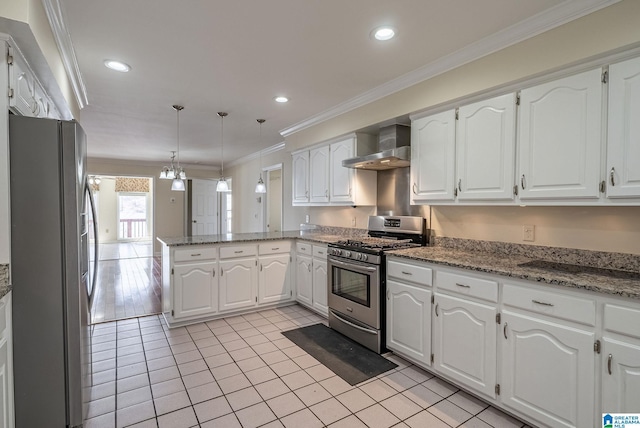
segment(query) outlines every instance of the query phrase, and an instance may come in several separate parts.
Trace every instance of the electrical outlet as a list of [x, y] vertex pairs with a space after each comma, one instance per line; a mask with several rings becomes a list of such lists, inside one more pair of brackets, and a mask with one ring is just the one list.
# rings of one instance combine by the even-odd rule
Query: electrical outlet
[[352, 227], [356, 227], [356, 217], [353, 217], [352, 220], [351, 225], [352, 223]]
[[305, 223], [309, 223], [310, 221], [310, 217], [309, 215], [305, 215]]
[[524, 225], [523, 228], [523, 241], [534, 241], [535, 239], [535, 226], [533, 225]]

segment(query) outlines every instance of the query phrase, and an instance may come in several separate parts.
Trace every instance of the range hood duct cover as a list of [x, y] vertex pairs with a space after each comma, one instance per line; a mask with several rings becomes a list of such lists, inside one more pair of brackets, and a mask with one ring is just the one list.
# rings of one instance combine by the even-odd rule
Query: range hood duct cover
[[411, 155], [410, 140], [410, 127], [403, 125], [392, 125], [380, 129], [378, 145], [379, 152], [364, 156], [343, 160], [342, 164], [344, 167], [361, 169], [376, 170], [386, 170], [398, 168], [409, 167]]

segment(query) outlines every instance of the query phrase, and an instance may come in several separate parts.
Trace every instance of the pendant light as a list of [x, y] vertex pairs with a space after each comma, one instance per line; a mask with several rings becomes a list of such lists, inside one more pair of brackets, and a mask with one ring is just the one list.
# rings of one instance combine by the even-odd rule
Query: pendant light
[[220, 179], [217, 184], [216, 189], [217, 192], [230, 192], [229, 186], [224, 176], [224, 143], [223, 139], [224, 133], [224, 118], [229, 114], [225, 112], [219, 112], [217, 113], [221, 120], [221, 175]]
[[170, 190], [177, 191], [185, 191], [185, 186], [184, 179], [186, 179], [186, 174], [184, 170], [180, 165], [180, 156], [179, 152], [180, 140], [180, 119], [179, 121], [180, 112], [185, 107], [178, 105], [172, 105], [173, 109], [176, 110], [177, 118], [177, 166], [174, 171], [172, 185]]
[[175, 155], [176, 151], [171, 151], [172, 155], [171, 156], [171, 161], [170, 166], [164, 166], [159, 176], [160, 179], [174, 179], [175, 177], [175, 170], [174, 161], [176, 156]]
[[[262, 178], [262, 163], [261, 161], [262, 149], [260, 149], [259, 154], [259, 159], [260, 175], [255, 189], [255, 193], [259, 194], [263, 194], [266, 193], [266, 187], [264, 182]], [[262, 140], [261, 133], [262, 125], [265, 121], [265, 119], [257, 119], [258, 124], [259, 122], [260, 128], [260, 134], [259, 141], [261, 144]]]

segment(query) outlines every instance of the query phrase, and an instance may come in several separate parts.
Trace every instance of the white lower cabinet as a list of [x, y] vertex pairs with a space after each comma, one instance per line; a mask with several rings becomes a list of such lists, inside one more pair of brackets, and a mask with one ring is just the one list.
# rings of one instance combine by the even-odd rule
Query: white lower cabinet
[[226, 311], [251, 307], [256, 305], [257, 301], [256, 290], [256, 285], [258, 282], [258, 270], [256, 258], [240, 258], [220, 261], [219, 296], [219, 305], [220, 311]]
[[323, 260], [314, 256], [312, 262], [313, 306], [317, 311], [328, 317], [328, 300], [327, 277], [327, 263], [326, 258]]
[[503, 321], [501, 355], [501, 400], [506, 407], [516, 410], [547, 426], [562, 427], [594, 427], [595, 354], [594, 350], [595, 332], [580, 329], [561, 321], [551, 321], [539, 318], [535, 315], [525, 315], [505, 310], [502, 315]]
[[309, 243], [299, 242], [296, 247], [296, 300], [306, 306], [326, 317], [328, 316], [328, 283], [327, 260], [327, 247], [323, 245], [314, 245]]
[[290, 279], [290, 256], [288, 252], [287, 254], [279, 254], [264, 256], [260, 256], [259, 262], [258, 299], [258, 304], [276, 303], [284, 300], [288, 300], [292, 298]]
[[194, 263], [176, 264], [173, 269], [174, 287], [174, 298], [173, 317], [177, 319], [194, 316], [214, 313], [218, 311], [218, 302], [217, 289], [218, 281], [216, 269], [216, 262], [212, 261], [210, 262], [200, 262]]
[[313, 302], [312, 266], [312, 257], [298, 254], [296, 260], [296, 297], [298, 301], [307, 305], [311, 306]]
[[496, 372], [497, 368], [496, 355], [497, 351], [496, 342], [496, 315], [497, 311], [495, 306], [446, 295], [436, 292], [434, 300], [433, 337], [434, 368], [439, 371], [464, 385], [488, 396], [495, 398]]
[[431, 344], [431, 300], [432, 292], [430, 288], [404, 283], [389, 279], [387, 283], [386, 339], [386, 346], [391, 349], [427, 366], [430, 366]]

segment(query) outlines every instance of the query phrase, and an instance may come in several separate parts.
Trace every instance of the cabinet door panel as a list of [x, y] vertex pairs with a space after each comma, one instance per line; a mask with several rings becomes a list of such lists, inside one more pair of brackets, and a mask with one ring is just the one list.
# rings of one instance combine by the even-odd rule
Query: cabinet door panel
[[[635, 344], [621, 342], [605, 337], [603, 341], [602, 386], [602, 413], [629, 413], [638, 411], [640, 395], [640, 341]], [[611, 372], [608, 371], [611, 366]]]
[[220, 263], [220, 311], [256, 306], [256, 290], [258, 281], [256, 261], [252, 257], [251, 259], [229, 260]]
[[546, 425], [560, 427], [594, 427], [593, 415], [594, 397], [594, 368], [595, 360], [593, 346], [595, 339], [594, 333], [505, 311], [503, 311], [503, 323], [502, 340], [502, 402], [507, 406], [524, 413]]
[[296, 258], [296, 290], [297, 300], [307, 305], [311, 306], [313, 302], [312, 275], [312, 259], [311, 257], [298, 254]]
[[609, 100], [607, 154], [607, 197], [613, 198], [620, 197], [640, 197], [640, 123], [638, 119], [640, 115], [640, 57], [620, 63], [611, 65], [609, 69]]
[[327, 261], [316, 258], [314, 258], [312, 262], [313, 278], [312, 277], [313, 287], [313, 307], [315, 308], [326, 316], [328, 316], [328, 296], [327, 273]]
[[329, 146], [325, 146], [316, 149], [310, 150], [309, 154], [310, 174], [309, 173], [310, 192], [309, 199], [311, 203], [325, 203], [329, 201], [329, 159], [330, 155]]
[[12, 403], [10, 397], [12, 392], [9, 388], [13, 385], [10, 379], [12, 375], [10, 372], [9, 361], [9, 347], [8, 342], [4, 337], [0, 342], [0, 426], [5, 427], [9, 427], [13, 426], [11, 415], [13, 410], [12, 408]]
[[431, 343], [431, 290], [426, 288], [418, 287], [394, 281], [388, 279], [387, 283], [386, 342], [388, 348], [397, 351], [430, 367]]
[[435, 298], [436, 310], [434, 319], [434, 363], [437, 370], [457, 380], [465, 385], [489, 396], [495, 399], [496, 372], [497, 368], [496, 357], [496, 308], [494, 307], [436, 293]]
[[309, 154], [308, 150], [303, 152], [292, 154], [292, 200], [293, 204], [300, 203], [309, 203]]
[[174, 319], [190, 316], [214, 313], [218, 310], [216, 290], [214, 279], [215, 262], [208, 263], [199, 263], [176, 265], [174, 269], [175, 298]]
[[599, 198], [602, 106], [601, 70], [597, 69], [523, 90], [521, 94], [519, 143], [520, 147], [519, 163], [520, 173], [520, 199], [587, 198]]
[[342, 167], [342, 160], [354, 157], [354, 149], [355, 141], [353, 137], [330, 145], [330, 202], [353, 202], [353, 183], [355, 171], [350, 168]]
[[264, 256], [260, 258], [260, 267], [258, 295], [258, 300], [260, 304], [273, 303], [285, 300], [289, 300], [291, 296], [289, 269], [290, 256], [287, 254]]
[[455, 111], [451, 110], [413, 121], [411, 129], [411, 148], [412, 152], [411, 165], [411, 202], [419, 202], [431, 200], [446, 201], [454, 200], [455, 134]]
[[456, 169], [458, 176], [458, 200], [509, 200], [514, 198], [513, 191], [515, 168], [515, 115], [516, 95], [512, 93], [459, 108], [458, 128], [456, 138]]

